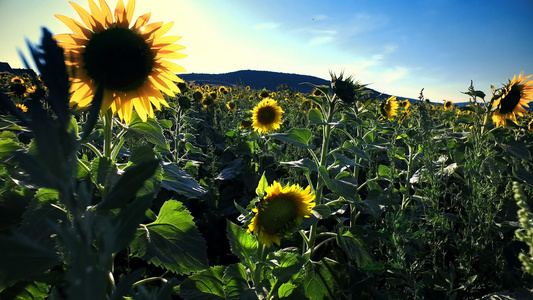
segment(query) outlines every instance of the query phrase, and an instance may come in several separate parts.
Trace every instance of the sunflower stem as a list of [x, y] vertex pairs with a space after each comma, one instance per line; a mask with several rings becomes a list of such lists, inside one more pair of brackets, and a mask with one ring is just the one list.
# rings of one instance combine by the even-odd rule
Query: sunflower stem
[[108, 158], [111, 159], [112, 151], [112, 135], [113, 115], [111, 109], [108, 109], [106, 113], [103, 117], [104, 129], [104, 153], [103, 155]]

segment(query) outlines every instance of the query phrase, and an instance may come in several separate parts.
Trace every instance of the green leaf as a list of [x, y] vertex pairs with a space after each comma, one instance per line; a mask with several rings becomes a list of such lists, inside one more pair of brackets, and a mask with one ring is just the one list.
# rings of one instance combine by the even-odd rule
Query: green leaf
[[1, 138], [0, 141], [0, 161], [2, 161], [7, 158], [11, 156], [14, 151], [21, 149], [21, 145], [17, 142], [12, 139]]
[[153, 195], [149, 194], [136, 199], [120, 210], [119, 214], [115, 216], [111, 219], [109, 229], [103, 232], [108, 238], [108, 242], [112, 245], [110, 246], [111, 252], [115, 253], [127, 247], [134, 237], [140, 224], [146, 217], [146, 211], [151, 207]]
[[118, 177], [118, 170], [115, 164], [109, 158], [105, 157], [98, 157], [92, 162], [91, 167], [91, 178], [94, 183], [101, 185], [105, 187], [110, 187], [117, 181]]
[[129, 163], [134, 164], [136, 164], [146, 160], [152, 160], [157, 158], [157, 157], [154, 151], [151, 147], [144, 145], [142, 146], [136, 147], [132, 150], [131, 155], [129, 161]]
[[111, 209], [123, 207], [136, 196], [137, 192], [143, 187], [145, 181], [153, 175], [159, 165], [159, 160], [147, 160], [137, 164], [126, 168], [124, 174], [119, 179], [117, 183], [113, 186], [111, 190], [98, 206], [99, 209]]
[[230, 163], [226, 166], [222, 170], [217, 176], [215, 179], [218, 180], [231, 180], [235, 178], [241, 171], [243, 163], [243, 159], [241, 158], [237, 158]]
[[391, 171], [389, 167], [384, 165], [379, 165], [378, 170], [378, 176], [386, 178], [391, 178]]
[[338, 179], [331, 179], [327, 170], [324, 166], [319, 166], [319, 172], [327, 187], [338, 195], [351, 200], [355, 200], [357, 193], [358, 184], [356, 179], [350, 176], [346, 176]]
[[370, 157], [363, 151], [365, 150], [360, 149], [355, 145], [348, 141], [347, 141], [343, 144], [342, 148], [347, 150], [353, 153], [359, 158], [366, 160], [370, 160]]
[[324, 124], [324, 119], [320, 110], [316, 109], [310, 109], [308, 113], [308, 119], [310, 124]]
[[339, 295], [342, 290], [342, 283], [341, 279], [345, 279], [349, 277], [344, 268], [336, 262], [328, 258], [324, 258], [318, 262], [309, 261], [304, 267], [303, 288], [308, 299], [316, 300], [329, 299], [341, 299], [340, 295]]
[[272, 137], [276, 139], [281, 141], [290, 143], [304, 149], [313, 149], [316, 147], [313, 145], [309, 145], [309, 142], [313, 136], [311, 131], [307, 128], [303, 129], [296, 128], [292, 128], [286, 133], [277, 133], [268, 135], [268, 137]]
[[163, 131], [156, 119], [152, 118], [148, 118], [146, 122], [143, 122], [142, 120], [135, 111], [133, 111], [131, 123], [129, 125], [128, 131], [134, 134], [140, 135], [146, 137], [149, 141], [155, 145], [163, 148], [169, 150]]
[[364, 248], [364, 244], [362, 240], [354, 235], [349, 231], [345, 228], [341, 228], [338, 232], [336, 237], [337, 243], [346, 254], [347, 254], [348, 258], [357, 263], [357, 266], [362, 267], [372, 264], [373, 260], [369, 252]]
[[190, 276], [179, 285], [179, 295], [186, 300], [192, 299], [197, 300], [214, 300], [225, 299], [225, 295], [223, 285], [223, 277], [225, 266], [214, 266], [194, 274]]
[[68, 221], [67, 213], [55, 204], [58, 204], [59, 194], [56, 190], [50, 189], [42, 188], [37, 191], [34, 199], [30, 203], [26, 211], [23, 215], [23, 220], [18, 230], [33, 241], [53, 252], [57, 245], [55, 240], [51, 236], [58, 232], [53, 228], [54, 225]]
[[249, 233], [241, 227], [228, 220], [227, 221], [227, 228], [226, 228], [228, 240], [229, 241], [232, 253], [238, 257], [244, 263], [249, 267], [251, 267], [248, 262], [250, 258], [255, 262], [258, 258], [257, 250], [258, 252], [259, 247], [257, 239], [253, 237], [251, 233]]
[[239, 263], [230, 265], [226, 268], [223, 278], [224, 288], [224, 292], [227, 300], [239, 300], [242, 294], [250, 290], [246, 268], [243, 264]]
[[268, 183], [266, 177], [265, 172], [263, 172], [262, 176], [255, 191], [258, 196], [262, 198], [264, 196], [265, 190], [268, 186]]
[[285, 283], [281, 285], [278, 290], [278, 294], [279, 298], [289, 297], [292, 293], [297, 287], [297, 286], [291, 283]]
[[156, 221], [146, 225], [142, 225], [142, 228], [138, 229], [135, 237], [131, 244], [132, 253], [157, 266], [161, 266], [175, 273], [184, 274], [204, 269], [208, 266], [205, 242], [198, 231], [189, 212], [183, 206], [180, 201], [170, 200], [165, 202], [161, 208]]
[[36, 282], [31, 282], [23, 281], [19, 282], [0, 292], [0, 299], [30, 300], [43, 300], [48, 298], [49, 285], [44, 283]]
[[[280, 283], [284, 283], [288, 281], [293, 277], [297, 275], [301, 270], [302, 272], [302, 267], [306, 261], [301, 255], [295, 253], [289, 252], [281, 252], [277, 253], [272, 253], [269, 257], [270, 260], [278, 259], [279, 265], [275, 267], [272, 271], [272, 275], [276, 277]], [[274, 257], [279, 256], [281, 257]]]
[[56, 253], [43, 247], [31, 239], [18, 233], [8, 236], [0, 236], [0, 264], [1, 268], [0, 277], [0, 291], [21, 279], [28, 279], [41, 274], [55, 266], [59, 263], [59, 259]]
[[518, 142], [514, 142], [510, 141], [505, 143], [501, 143], [500, 146], [504, 151], [514, 156], [527, 161], [531, 160], [531, 155], [525, 144]]
[[190, 198], [196, 198], [204, 195], [207, 191], [201, 186], [191, 177], [184, 171], [173, 163], [163, 162], [163, 180], [160, 186], [168, 190], [171, 190]]

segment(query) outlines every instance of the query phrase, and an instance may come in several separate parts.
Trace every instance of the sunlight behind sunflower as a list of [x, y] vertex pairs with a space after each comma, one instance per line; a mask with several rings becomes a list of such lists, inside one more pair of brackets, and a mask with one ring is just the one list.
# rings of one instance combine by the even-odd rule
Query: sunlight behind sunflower
[[83, 24], [71, 18], [60, 15], [55, 16], [74, 32], [73, 34], [59, 34], [54, 37], [65, 51], [65, 60], [70, 73], [72, 94], [69, 105], [79, 108], [87, 107], [91, 102], [99, 84], [104, 84], [104, 97], [101, 109], [102, 115], [110, 108], [124, 123], [130, 123], [134, 108], [143, 121], [154, 116], [154, 109], [159, 110], [162, 105], [169, 107], [161, 92], [174, 97], [180, 90], [175, 82], [184, 82], [173, 73], [186, 71], [182, 67], [165, 59], [180, 59], [187, 55], [175, 52], [184, 49], [182, 45], [173, 44], [181, 38], [177, 36], [162, 36], [172, 28], [173, 22], [164, 24], [160, 22], [148, 24], [150, 13], [144, 14], [132, 23], [135, 1], [129, 0], [125, 8], [123, 1], [119, 0], [113, 14], [105, 0], [99, 0], [100, 8], [93, 0], [89, 0], [90, 13], [77, 4], [70, 2], [82, 20]]
[[267, 133], [268, 131], [275, 130], [279, 129], [282, 122], [282, 115], [284, 112], [281, 107], [277, 106], [277, 101], [269, 98], [265, 98], [260, 102], [257, 105], [252, 111], [253, 128], [260, 133]]
[[287, 233], [296, 226], [300, 224], [303, 218], [307, 218], [311, 215], [311, 210], [315, 205], [315, 196], [311, 191], [309, 185], [306, 189], [302, 189], [298, 184], [295, 185], [282, 187], [280, 183], [274, 181], [272, 185], [265, 188], [265, 197], [259, 201], [258, 207], [253, 209], [255, 215], [248, 227], [248, 232], [252, 232], [262, 244], [269, 247], [274, 243], [280, 246], [280, 237]]
[[521, 116], [527, 111], [524, 107], [529, 107], [528, 103], [533, 99], [533, 80], [527, 81], [532, 75], [523, 78], [523, 71], [517, 78], [516, 75], [504, 86], [498, 98], [494, 101], [493, 106], [495, 109], [492, 116], [493, 123], [497, 126], [505, 126], [507, 118], [516, 124], [517, 122], [516, 115]]

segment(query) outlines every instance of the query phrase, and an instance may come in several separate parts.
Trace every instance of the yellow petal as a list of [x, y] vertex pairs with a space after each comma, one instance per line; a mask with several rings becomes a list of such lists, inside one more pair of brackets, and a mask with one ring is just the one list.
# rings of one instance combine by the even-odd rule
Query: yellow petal
[[180, 39], [182, 38], [178, 36], [167, 36], [165, 37], [161, 37], [154, 39], [153, 43], [153, 47], [163, 47], [166, 45], [174, 44], [176, 42]]
[[135, 29], [139, 30], [148, 23], [149, 19], [150, 19], [151, 13], [149, 12], [137, 18], [137, 19], [133, 27]]
[[127, 28], [129, 24], [125, 22], [127, 22], [127, 15], [125, 9], [124, 4], [122, 0], [119, 0], [115, 9], [115, 19], [117, 26], [117, 27], [126, 28]]
[[99, 0], [100, 4], [100, 7], [105, 18], [106, 26], [106, 27], [110, 27], [114, 22], [113, 21], [113, 16], [111, 11], [105, 0]]
[[167, 60], [160, 60], [156, 61], [156, 68], [158, 65], [162, 67], [163, 68], [165, 68], [170, 71], [175, 72], [185, 72], [186, 70], [182, 67], [174, 63]]
[[103, 28], [101, 24], [97, 24], [96, 20], [84, 9], [79, 5], [73, 2], [69, 1], [71, 5], [76, 11], [80, 17], [87, 28], [94, 32], [97, 31], [99, 32], [103, 30]]
[[174, 23], [175, 22], [169, 22], [160, 27], [158, 30], [153, 33], [154, 37], [155, 38], [156, 38], [160, 37], [166, 33], [170, 30]]
[[126, 10], [126, 21], [128, 25], [131, 23], [133, 16], [135, 8], [135, 0], [129, 0], [128, 3]]
[[55, 16], [68, 27], [75, 33], [80, 36], [82, 36], [86, 38], [86, 39], [90, 39], [92, 36], [92, 32], [86, 28], [80, 23], [77, 21], [65, 16], [56, 14]]

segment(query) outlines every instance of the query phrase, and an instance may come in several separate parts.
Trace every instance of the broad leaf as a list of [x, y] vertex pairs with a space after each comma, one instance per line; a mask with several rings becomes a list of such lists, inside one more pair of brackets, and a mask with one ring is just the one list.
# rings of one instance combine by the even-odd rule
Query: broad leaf
[[236, 255], [242, 262], [246, 264], [250, 267], [248, 261], [251, 257], [254, 262], [258, 258], [257, 254], [258, 248], [258, 241], [249, 233], [244, 229], [228, 220], [226, 230], [232, 253]]
[[99, 209], [111, 209], [123, 207], [136, 196], [138, 190], [143, 187], [144, 182], [153, 175], [159, 165], [159, 160], [148, 160], [126, 168], [125, 172], [98, 206]]
[[187, 173], [174, 164], [165, 162], [163, 164], [163, 180], [160, 186], [168, 190], [171, 190], [190, 198], [196, 198], [204, 195], [207, 191], [201, 186], [191, 177]]
[[143, 122], [136, 112], [134, 111], [132, 115], [132, 119], [128, 129], [129, 132], [146, 137], [149, 141], [155, 145], [163, 148], [168, 150], [169, 147], [167, 143], [161, 127], [155, 118], [148, 118], [146, 122]]
[[146, 225], [142, 225], [142, 228], [138, 229], [135, 237], [131, 244], [131, 249], [134, 254], [155, 265], [163, 267], [175, 273], [184, 274], [204, 269], [208, 266], [205, 242], [198, 231], [189, 212], [184, 207], [180, 201], [170, 200], [165, 202], [161, 208], [156, 221]]
[[0, 264], [1, 268], [0, 277], [0, 291], [19, 280], [31, 278], [44, 272], [50, 269], [59, 263], [59, 258], [56, 253], [43, 247], [36, 242], [21, 234], [16, 234], [9, 236], [0, 236]]
[[364, 244], [362, 240], [356, 236], [355, 236], [349, 231], [343, 228], [338, 231], [337, 236], [337, 243], [352, 261], [356, 262], [358, 267], [363, 267], [373, 263], [373, 260], [369, 252], [364, 248]]
[[303, 288], [308, 299], [316, 300], [329, 299], [339, 299], [341, 290], [343, 286], [343, 282], [348, 276], [342, 266], [336, 262], [328, 258], [324, 258], [319, 262], [315, 262], [309, 261], [305, 266], [305, 271], [303, 279]]
[[186, 300], [190, 299], [199, 300], [214, 300], [225, 299], [225, 295], [223, 285], [224, 266], [214, 266], [194, 274], [181, 283], [179, 287], [179, 295]]
[[278, 133], [267, 135], [270, 137], [272, 137], [281, 141], [290, 143], [304, 149], [312, 149], [316, 146], [308, 144], [312, 137], [312, 132], [306, 128], [302, 129], [296, 128], [292, 128], [286, 133]]
[[226, 299], [233, 300], [238, 300], [243, 293], [250, 290], [246, 268], [243, 264], [239, 263], [230, 265], [226, 268], [223, 279], [225, 296], [226, 296]]
[[262, 176], [255, 191], [256, 193], [259, 197], [263, 197], [265, 192], [265, 190], [268, 185], [267, 178], [266, 180], [265, 172], [263, 172]]

